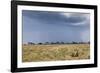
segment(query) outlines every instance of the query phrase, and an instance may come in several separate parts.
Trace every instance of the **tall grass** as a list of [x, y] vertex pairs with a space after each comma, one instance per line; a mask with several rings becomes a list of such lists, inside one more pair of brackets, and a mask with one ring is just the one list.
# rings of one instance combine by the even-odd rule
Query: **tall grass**
[[25, 62], [30, 62], [45, 61], [49, 61], [64, 60], [74, 60], [85, 59], [89, 59], [90, 57], [90, 48], [89, 44], [69, 44], [67, 45], [23, 45], [22, 54], [22, 61]]

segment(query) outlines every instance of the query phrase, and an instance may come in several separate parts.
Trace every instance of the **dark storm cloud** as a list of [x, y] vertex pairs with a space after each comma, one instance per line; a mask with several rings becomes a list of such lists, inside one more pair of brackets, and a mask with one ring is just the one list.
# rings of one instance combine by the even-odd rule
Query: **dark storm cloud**
[[[85, 22], [87, 22], [87, 16], [86, 15], [88, 15], [88, 14], [83, 14], [83, 13], [64, 13], [64, 16], [63, 13], [60, 13], [60, 12], [44, 12], [44, 11], [23, 11], [23, 15], [29, 17], [29, 18], [35, 18], [35, 19], [38, 19], [41, 22], [45, 24], [55, 24], [56, 25], [56, 24], [59, 25], [59, 24], [61, 25], [62, 24], [62, 25], [67, 25], [68, 26], [69, 25], [69, 26], [74, 26], [74, 24], [79, 24], [79, 26], [84, 26], [83, 24], [85, 23], [87, 24], [90, 24]], [[70, 15], [70, 17], [67, 17], [68, 14]], [[67, 14], [66, 16], [65, 14]], [[63, 23], [62, 22], [63, 22]], [[61, 23], [61, 24], [60, 23]], [[82, 24], [82, 25], [81, 25]]]

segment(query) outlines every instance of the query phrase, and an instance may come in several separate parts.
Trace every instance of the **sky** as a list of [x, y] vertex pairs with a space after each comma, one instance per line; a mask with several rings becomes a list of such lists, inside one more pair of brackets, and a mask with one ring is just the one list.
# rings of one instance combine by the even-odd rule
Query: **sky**
[[34, 42], [32, 43], [36, 43], [43, 42], [41, 43], [50, 42], [58, 42], [56, 41], [63, 42], [73, 42], [71, 41], [80, 42], [86, 42], [90, 41], [90, 14], [86, 13], [82, 13], [68, 12], [70, 13], [66, 12], [61, 12], [41, 11], [24, 10], [23, 10], [22, 13], [22, 26], [23, 24], [22, 30], [23, 34], [22, 39], [23, 37], [23, 43]]

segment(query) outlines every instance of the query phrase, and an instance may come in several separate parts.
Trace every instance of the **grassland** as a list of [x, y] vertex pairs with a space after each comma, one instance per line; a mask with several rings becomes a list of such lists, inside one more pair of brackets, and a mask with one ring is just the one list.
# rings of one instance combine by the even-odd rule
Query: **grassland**
[[62, 44], [58, 45], [23, 45], [22, 52], [22, 61], [25, 62], [32, 62], [45, 61], [49, 61], [64, 60], [79, 60], [86, 59], [90, 59], [90, 45], [88, 44], [65, 44], [61, 45]]

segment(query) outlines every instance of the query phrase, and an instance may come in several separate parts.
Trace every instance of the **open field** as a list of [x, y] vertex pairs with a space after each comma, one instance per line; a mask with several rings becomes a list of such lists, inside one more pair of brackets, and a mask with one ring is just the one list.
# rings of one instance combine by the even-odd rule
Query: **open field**
[[90, 45], [88, 44], [61, 44], [63, 45], [59, 44], [61, 45], [23, 45], [22, 52], [22, 61], [25, 62], [32, 62], [45, 61], [49, 61], [64, 60], [75, 60], [86, 59], [90, 59]]

